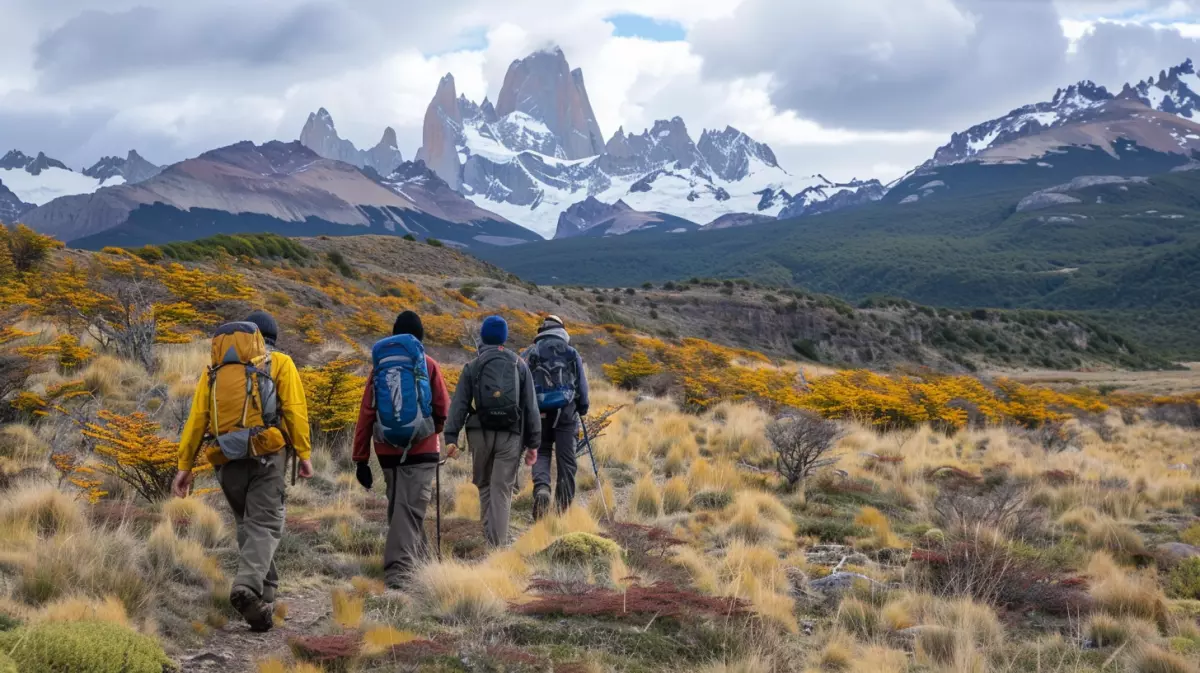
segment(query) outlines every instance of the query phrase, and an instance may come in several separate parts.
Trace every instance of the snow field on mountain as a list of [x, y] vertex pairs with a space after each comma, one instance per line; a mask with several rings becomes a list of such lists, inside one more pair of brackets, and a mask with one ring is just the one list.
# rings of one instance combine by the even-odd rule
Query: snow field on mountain
[[[33, 175], [23, 169], [0, 169], [0, 181], [23, 202], [39, 206], [49, 202], [58, 197], [95, 192], [101, 185], [98, 180], [76, 172], [59, 168], [50, 168], [43, 170], [37, 175]], [[124, 184], [124, 178], [117, 176], [107, 180], [104, 186]]]

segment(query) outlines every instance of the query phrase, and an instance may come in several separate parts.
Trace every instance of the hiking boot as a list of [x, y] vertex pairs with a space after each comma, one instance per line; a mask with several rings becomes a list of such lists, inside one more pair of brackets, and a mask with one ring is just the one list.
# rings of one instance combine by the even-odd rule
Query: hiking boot
[[274, 585], [265, 584], [261, 598], [264, 603], [270, 604], [274, 604], [276, 599], [276, 593], [277, 589]]
[[550, 508], [551, 496], [549, 488], [543, 487], [539, 487], [535, 492], [534, 496], [533, 511], [533, 520], [537, 521], [544, 517]]
[[242, 585], [237, 585], [231, 589], [230, 600], [234, 608], [240, 613], [250, 626], [251, 631], [258, 632], [267, 632], [273, 627], [273, 610], [270, 604], [266, 603], [249, 587]]

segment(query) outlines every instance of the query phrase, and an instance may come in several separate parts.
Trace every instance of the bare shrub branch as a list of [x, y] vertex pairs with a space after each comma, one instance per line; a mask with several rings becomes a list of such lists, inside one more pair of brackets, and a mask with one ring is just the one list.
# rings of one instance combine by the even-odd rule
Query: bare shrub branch
[[785, 416], [770, 423], [766, 429], [766, 435], [773, 445], [776, 453], [776, 470], [785, 480], [789, 488], [794, 489], [817, 469], [835, 463], [836, 459], [824, 457], [832, 448], [842, 431], [839, 425], [812, 412], [802, 411], [794, 415]]

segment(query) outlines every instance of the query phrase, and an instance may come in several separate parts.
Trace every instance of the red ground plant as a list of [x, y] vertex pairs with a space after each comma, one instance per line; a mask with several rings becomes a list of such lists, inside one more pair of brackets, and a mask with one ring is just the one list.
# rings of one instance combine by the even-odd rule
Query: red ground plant
[[347, 671], [358, 658], [361, 651], [360, 636], [356, 632], [321, 636], [297, 636], [289, 639], [288, 643], [293, 654], [297, 659], [320, 665], [324, 671], [330, 672]]

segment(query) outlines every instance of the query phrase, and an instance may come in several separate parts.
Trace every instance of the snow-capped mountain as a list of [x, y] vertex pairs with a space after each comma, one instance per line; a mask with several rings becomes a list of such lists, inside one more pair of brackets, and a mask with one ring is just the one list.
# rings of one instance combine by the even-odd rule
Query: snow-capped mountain
[[939, 148], [926, 166], [945, 165], [969, 159], [991, 148], [1011, 142], [1021, 137], [1030, 136], [1077, 121], [1083, 116], [1115, 98], [1103, 87], [1086, 80], [1057, 91], [1051, 101], [1037, 103], [1021, 107], [1004, 116], [976, 125], [962, 132], [953, 134], [949, 143]]
[[385, 179], [341, 161], [323, 158], [297, 141], [286, 143], [274, 141], [259, 145], [244, 141], [171, 165], [149, 180], [56, 199], [24, 214], [24, 221], [33, 228], [84, 248], [116, 244], [133, 245], [199, 238], [217, 233], [269, 231], [290, 235], [347, 234], [362, 233], [431, 236], [460, 247], [537, 240], [536, 234], [479, 208], [454, 191], [419, 163], [405, 163]]
[[301, 143], [323, 158], [338, 160], [362, 168], [370, 168], [383, 177], [393, 172], [403, 161], [394, 129], [386, 127], [380, 141], [374, 147], [364, 150], [357, 149], [353, 143], [339, 136], [330, 113], [323, 107], [316, 112], [310, 114], [301, 132], [299, 139]]
[[919, 168], [926, 169], [973, 159], [1002, 161], [1028, 158], [1057, 144], [1094, 145], [1110, 148], [1116, 138], [1128, 138], [1157, 150], [1187, 153], [1199, 148], [1191, 122], [1200, 122], [1200, 80], [1189, 58], [1183, 63], [1142, 82], [1126, 84], [1118, 96], [1090, 81], [1083, 81], [1057, 91], [1051, 100], [1022, 107], [953, 135], [949, 143], [939, 148], [931, 159]]
[[807, 188], [791, 197], [787, 205], [779, 212], [778, 219], [784, 219], [822, 214], [846, 208], [862, 205], [881, 200], [887, 194], [887, 188], [876, 179], [864, 180], [854, 179], [847, 183], [834, 183], [818, 173], [816, 177], [825, 182]]
[[590, 196], [583, 201], [574, 204], [561, 213], [554, 238], [559, 239], [585, 235], [590, 236], [607, 236], [620, 235], [632, 232], [653, 230], [672, 233], [682, 233], [701, 229], [696, 223], [664, 213], [637, 211], [621, 200], [610, 205]]
[[152, 163], [141, 157], [136, 150], [130, 150], [126, 157], [109, 156], [103, 157], [92, 166], [82, 171], [82, 174], [99, 180], [101, 185], [110, 184], [120, 184], [112, 182], [115, 178], [121, 178], [125, 183], [134, 184], [150, 179], [161, 172], [163, 168]]
[[712, 221], [725, 214], [752, 213], [777, 216], [794, 202], [795, 195], [805, 194], [804, 205], [844, 193], [859, 194], [862, 184], [837, 185], [819, 176], [793, 176], [779, 166], [772, 149], [732, 127], [701, 133], [699, 145], [693, 141], [682, 118], [661, 120], [640, 133], [617, 132], [604, 144], [579, 69], [571, 70], [563, 52], [558, 48], [539, 52], [511, 64], [495, 106], [487, 98], [479, 105], [457, 94], [453, 75], [444, 76], [425, 114], [422, 147], [417, 156], [450, 185], [482, 207], [544, 235], [577, 235], [586, 231], [589, 222], [611, 224], [611, 218], [574, 217], [567, 228], [560, 228], [560, 215], [589, 197], [651, 216], [662, 214], [695, 223]]
[[16, 223], [20, 221], [21, 217], [35, 207], [33, 204], [25, 203], [10, 190], [0, 182], [0, 223]]
[[102, 186], [122, 184], [125, 178], [118, 176], [104, 180], [73, 171], [63, 163], [39, 152], [36, 157], [31, 157], [18, 150], [11, 150], [0, 159], [0, 182], [22, 202], [39, 206], [61, 196], [92, 193]]
[[1174, 114], [1196, 121], [1200, 121], [1200, 82], [1191, 58], [1181, 64], [1159, 74], [1158, 80], [1150, 79], [1132, 85], [1126, 84], [1119, 97], [1137, 99], [1153, 109]]

